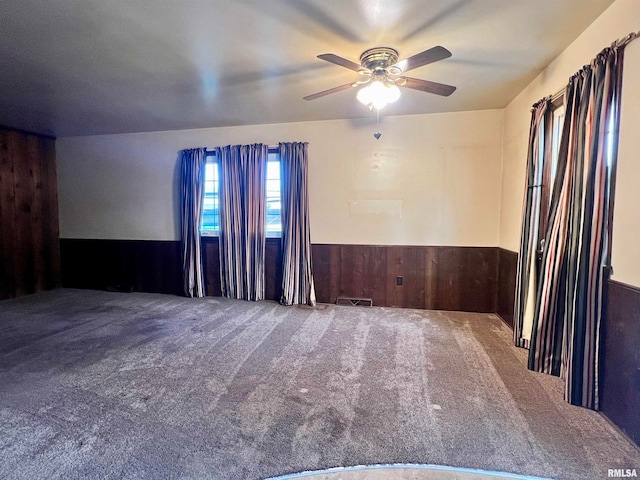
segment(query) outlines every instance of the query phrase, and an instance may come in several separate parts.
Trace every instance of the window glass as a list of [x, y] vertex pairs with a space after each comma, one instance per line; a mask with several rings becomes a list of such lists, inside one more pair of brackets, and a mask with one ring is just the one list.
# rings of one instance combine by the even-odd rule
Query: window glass
[[611, 110], [607, 123], [606, 136], [605, 134], [606, 156], [606, 162], [608, 167], [611, 168], [613, 163], [614, 151], [614, 147], [616, 142], [615, 121], [615, 114], [613, 110]]
[[266, 189], [266, 231], [267, 237], [279, 237], [281, 233], [281, 201], [280, 164], [277, 154], [269, 154], [269, 160], [267, 164]]
[[[205, 188], [201, 229], [202, 235], [217, 236], [220, 230], [219, 207], [219, 166], [215, 156], [209, 155], [205, 167]], [[269, 153], [266, 178], [266, 223], [265, 227], [267, 237], [279, 237], [281, 233], [281, 206], [280, 163], [277, 153]]]
[[554, 185], [557, 169], [560, 144], [565, 115], [565, 108], [563, 104], [554, 109], [553, 114], [552, 143], [552, 153], [550, 174], [551, 176], [550, 181], [550, 185]]
[[201, 226], [201, 233], [207, 235], [218, 235], [219, 229], [219, 179], [218, 164], [214, 157], [209, 157], [205, 165], [205, 188], [203, 208], [203, 216]]

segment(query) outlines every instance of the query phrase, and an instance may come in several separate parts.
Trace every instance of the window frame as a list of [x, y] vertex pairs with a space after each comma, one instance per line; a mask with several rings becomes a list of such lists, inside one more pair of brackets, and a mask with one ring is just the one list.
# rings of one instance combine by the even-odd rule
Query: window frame
[[557, 172], [559, 152], [562, 136], [566, 109], [564, 103], [564, 94], [560, 98], [558, 103], [552, 103], [552, 115], [551, 138], [551, 151], [550, 166], [549, 179], [548, 179], [550, 187], [554, 185]]
[[[268, 147], [267, 171], [265, 174], [265, 209], [266, 210], [269, 199], [267, 191], [267, 183], [269, 179], [267, 176], [269, 163], [278, 163], [280, 186], [279, 193], [280, 207], [279, 211], [280, 223], [280, 229], [277, 231], [270, 231], [267, 229], [269, 218], [268, 214], [265, 210], [265, 234], [267, 238], [281, 238], [282, 234], [282, 188], [281, 177], [282, 171], [280, 162], [279, 151], [278, 147]], [[201, 217], [200, 236], [207, 238], [217, 238], [220, 236], [219, 223], [219, 202], [218, 205], [218, 229], [203, 229], [204, 223], [203, 221], [205, 213], [204, 204], [204, 197], [203, 200], [203, 207]], [[205, 157], [205, 167], [210, 164], [214, 164], [219, 165], [215, 150], [207, 150]], [[218, 172], [218, 203], [219, 201], [219, 186], [220, 178]], [[203, 194], [206, 195], [206, 190]]]
[[217, 175], [218, 186], [217, 190], [218, 210], [218, 229], [210, 229], [204, 230], [204, 217], [205, 213], [206, 189], [206, 171], [207, 165], [212, 164], [216, 164], [216, 172], [219, 173], [217, 156], [214, 151], [207, 151], [205, 155], [205, 182], [203, 186], [203, 200], [201, 216], [200, 221], [200, 227], [199, 232], [201, 237], [219, 237], [219, 180], [220, 182], [219, 175]]
[[541, 268], [541, 262], [543, 253], [545, 249], [546, 239], [547, 221], [551, 207], [554, 185], [557, 173], [558, 158], [564, 122], [565, 102], [565, 98], [564, 91], [551, 100], [549, 107], [551, 113], [547, 118], [551, 120], [550, 125], [541, 124], [542, 136], [542, 142], [540, 142], [540, 146], [543, 163], [541, 171], [542, 178], [536, 179], [541, 188], [539, 209], [537, 222], [538, 228], [536, 254], [537, 259], [536, 266], [538, 270]]

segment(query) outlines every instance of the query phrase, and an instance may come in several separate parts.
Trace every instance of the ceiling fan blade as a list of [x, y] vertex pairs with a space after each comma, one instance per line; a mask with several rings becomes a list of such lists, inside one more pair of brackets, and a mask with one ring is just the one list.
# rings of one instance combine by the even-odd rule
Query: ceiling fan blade
[[313, 100], [327, 95], [345, 90], [354, 86], [353, 82], [339, 86], [326, 90], [310, 95], [303, 97], [304, 100]]
[[451, 57], [451, 52], [442, 46], [437, 46], [407, 58], [393, 65], [393, 67], [396, 67], [400, 69], [404, 72], [432, 63]]
[[401, 77], [407, 82], [403, 86], [409, 88], [425, 92], [439, 95], [444, 96], [448, 96], [452, 94], [457, 88], [454, 86], [418, 79], [409, 77]]
[[322, 54], [317, 57], [318, 58], [326, 61], [349, 69], [355, 71], [362, 69], [361, 65], [355, 63], [349, 60], [334, 54]]

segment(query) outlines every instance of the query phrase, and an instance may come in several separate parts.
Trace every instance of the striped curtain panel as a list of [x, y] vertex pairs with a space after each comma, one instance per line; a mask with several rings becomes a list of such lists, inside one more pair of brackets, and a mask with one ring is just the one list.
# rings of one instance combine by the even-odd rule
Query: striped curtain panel
[[181, 244], [183, 279], [183, 289], [186, 296], [191, 297], [203, 297], [205, 293], [200, 237], [200, 229], [202, 214], [204, 191], [204, 177], [206, 148], [196, 148], [180, 151], [181, 173], [180, 183], [181, 217]]
[[257, 301], [264, 299], [265, 285], [265, 255], [266, 233], [265, 229], [266, 213], [266, 172], [268, 156], [268, 146], [261, 144], [222, 147], [216, 149], [220, 170], [220, 228], [219, 243], [222, 295], [231, 298]]
[[544, 230], [544, 226], [541, 221], [547, 214], [546, 204], [549, 196], [543, 194], [543, 188], [548, 180], [544, 174], [545, 168], [550, 162], [550, 145], [552, 122], [552, 112], [549, 98], [542, 100], [533, 106], [530, 129], [527, 166], [527, 174], [520, 245], [517, 269], [514, 314], [514, 342], [516, 346], [528, 348], [532, 329], [536, 298], [537, 276], [537, 250], [541, 246]]
[[300, 304], [306, 304], [314, 306], [316, 302], [312, 270], [310, 230], [308, 199], [308, 166], [307, 143], [279, 143], [279, 150], [281, 173], [282, 213], [282, 239], [283, 261], [282, 290], [281, 303], [285, 305]]
[[547, 245], [543, 256], [542, 275], [536, 306], [533, 335], [529, 353], [529, 369], [561, 376], [565, 379], [565, 399], [573, 404], [597, 410], [599, 406], [598, 378], [600, 367], [600, 331], [603, 303], [604, 266], [609, 262], [611, 222], [616, 160], [624, 43], [602, 51], [592, 63], [572, 77], [565, 92], [566, 114], [559, 153], [557, 179], [552, 198], [549, 226], [547, 230]]

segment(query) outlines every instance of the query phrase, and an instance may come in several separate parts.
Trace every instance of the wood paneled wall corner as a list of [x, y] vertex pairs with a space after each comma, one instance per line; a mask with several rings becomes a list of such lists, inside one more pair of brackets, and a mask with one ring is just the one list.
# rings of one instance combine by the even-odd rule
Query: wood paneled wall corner
[[3, 267], [0, 272], [0, 298], [9, 298], [54, 288], [60, 286], [60, 265], [57, 186], [55, 155], [55, 140], [51, 138], [0, 127], [0, 263]]
[[[601, 413], [604, 415], [635, 443], [640, 446], [640, 364], [640, 288], [609, 280], [605, 292], [606, 301], [602, 327], [601, 374]], [[513, 315], [515, 296], [515, 287], [518, 253], [499, 248], [498, 255], [497, 314], [513, 328]]]
[[498, 248], [498, 279], [496, 293], [497, 297], [496, 304], [496, 313], [513, 329], [513, 317], [515, 298], [515, 290], [517, 269], [518, 253], [506, 249]]

